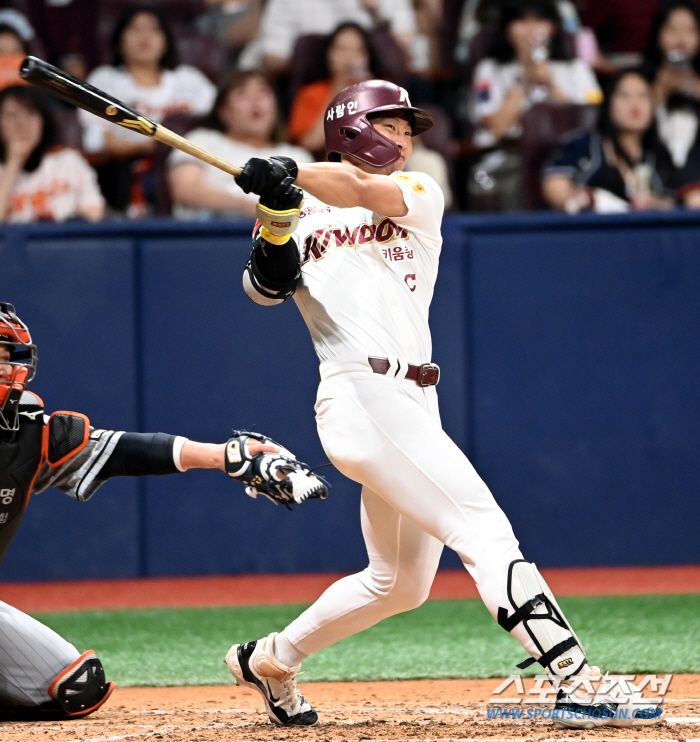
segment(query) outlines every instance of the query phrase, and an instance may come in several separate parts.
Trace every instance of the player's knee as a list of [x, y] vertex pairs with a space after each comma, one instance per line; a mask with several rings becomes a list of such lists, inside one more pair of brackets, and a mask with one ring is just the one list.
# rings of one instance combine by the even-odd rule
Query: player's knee
[[423, 604], [429, 595], [432, 579], [426, 579], [421, 576], [412, 573], [383, 584], [375, 581], [373, 587], [374, 594], [385, 604], [387, 615], [408, 611], [418, 607]]
[[68, 717], [81, 717], [93, 712], [103, 704], [111, 694], [114, 684], [106, 680], [105, 673], [102, 663], [92, 650], [88, 650], [53, 680], [49, 687], [49, 695], [58, 702]]

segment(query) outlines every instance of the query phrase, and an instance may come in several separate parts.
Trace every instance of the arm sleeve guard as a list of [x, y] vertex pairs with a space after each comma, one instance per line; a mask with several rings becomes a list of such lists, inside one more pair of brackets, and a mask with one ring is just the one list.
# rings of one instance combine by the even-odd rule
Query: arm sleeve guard
[[255, 302], [262, 305], [274, 305], [279, 304], [292, 297], [301, 274], [301, 262], [298, 247], [293, 237], [282, 245], [274, 245], [262, 238], [260, 227], [254, 233], [252, 253], [243, 273], [243, 284], [246, 294]]
[[113, 452], [100, 473], [100, 478], [105, 479], [113, 477], [124, 476], [166, 475], [178, 472], [173, 455], [173, 447], [176, 436], [159, 433], [152, 434], [132, 433], [124, 433], [119, 439]]

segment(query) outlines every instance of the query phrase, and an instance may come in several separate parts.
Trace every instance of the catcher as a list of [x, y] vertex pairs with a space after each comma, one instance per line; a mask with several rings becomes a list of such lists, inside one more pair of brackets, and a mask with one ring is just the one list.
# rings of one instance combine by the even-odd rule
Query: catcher
[[[287, 450], [264, 435], [236, 430], [226, 444], [199, 443], [176, 435], [120, 432], [92, 427], [85, 414], [58, 411], [47, 417], [40, 397], [25, 389], [36, 373], [37, 351], [26, 325], [20, 320], [11, 304], [0, 302], [0, 563], [21, 523], [32, 492], [41, 492], [53, 485], [78, 501], [86, 501], [111, 477], [173, 474], [191, 469], [220, 469], [246, 485], [246, 493], [254, 497], [260, 494], [289, 507], [312, 498], [326, 498], [326, 484]], [[55, 632], [18, 610], [0, 601], [0, 720], [52, 720], [84, 717], [103, 705], [113, 690], [114, 683], [106, 680], [103, 666], [92, 649], [82, 653]]]

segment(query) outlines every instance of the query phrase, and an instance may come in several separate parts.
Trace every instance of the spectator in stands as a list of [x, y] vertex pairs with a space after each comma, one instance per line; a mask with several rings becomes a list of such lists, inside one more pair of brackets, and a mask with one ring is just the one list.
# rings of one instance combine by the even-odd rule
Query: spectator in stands
[[23, 60], [29, 52], [28, 42], [30, 35], [31, 27], [26, 23], [17, 22], [17, 15], [15, 11], [0, 10], [0, 90], [10, 86], [24, 84], [19, 75], [19, 69]]
[[0, 222], [25, 223], [43, 220], [60, 221], [77, 218], [98, 222], [104, 215], [104, 200], [99, 190], [95, 174], [80, 153], [72, 149], [56, 147], [57, 137], [56, 125], [45, 97], [36, 89], [25, 86], [6, 87], [0, 94]]
[[544, 170], [543, 194], [548, 203], [555, 208], [571, 213], [588, 210], [604, 213], [667, 209], [674, 208], [673, 188], [676, 184], [674, 168], [669, 155], [657, 136], [651, 86], [639, 71], [627, 70], [614, 78], [601, 108], [597, 131], [570, 135], [557, 149]]
[[[212, 109], [203, 127], [196, 129], [188, 134], [188, 139], [232, 163], [243, 164], [251, 157], [267, 158], [274, 155], [288, 156], [299, 162], [310, 162], [313, 158], [304, 149], [282, 142], [277, 100], [268, 79], [258, 72], [238, 72], [220, 88]], [[180, 218], [203, 218], [216, 216], [253, 217], [258, 198], [255, 194], [245, 194], [229, 174], [176, 150], [169, 157], [169, 178], [175, 208], [173, 213]]]
[[289, 135], [291, 141], [314, 153], [324, 154], [324, 113], [329, 102], [338, 92], [355, 83], [380, 76], [376, 55], [370, 35], [357, 23], [343, 23], [329, 36], [319, 72], [319, 80], [301, 88], [294, 99], [289, 120]]
[[259, 41], [264, 69], [275, 74], [284, 71], [290, 59], [298, 37], [310, 34], [330, 34], [339, 24], [352, 21], [368, 29], [388, 28], [409, 57], [416, 30], [415, 15], [411, 0], [321, 0], [269, 0], [264, 10]]
[[411, 68], [414, 73], [424, 75], [430, 75], [440, 70], [441, 66], [441, 25], [443, 21], [443, 0], [413, 0], [416, 23], [416, 33], [413, 39], [411, 54]]
[[[466, 0], [462, 8], [454, 56], [457, 61], [463, 63], [470, 61], [475, 63], [479, 59], [474, 59], [474, 51], [478, 56], [478, 50], [471, 49], [478, 34], [498, 22], [502, 0]], [[564, 29], [573, 39], [576, 56], [593, 68], [598, 58], [598, 49], [596, 37], [591, 29], [583, 27], [578, 10], [579, 0], [554, 0]]]
[[[499, 26], [494, 36], [489, 55], [478, 64], [474, 74], [471, 106], [473, 122], [477, 128], [474, 140], [479, 147], [490, 147], [505, 140], [515, 140], [521, 133], [522, 115], [535, 104], [547, 102], [584, 104], [600, 102], [601, 94], [596, 78], [588, 65], [573, 56], [573, 51], [562, 29], [561, 20], [553, 0], [505, 0]], [[503, 211], [517, 210], [520, 206], [520, 156], [506, 145], [476, 165], [469, 183], [470, 195], [480, 197], [480, 190], [486, 181], [490, 190], [497, 192]]]
[[[88, 78], [88, 82], [109, 93], [158, 122], [173, 113], [205, 114], [210, 109], [216, 93], [214, 86], [202, 73], [193, 67], [179, 64], [172, 32], [159, 12], [147, 6], [139, 6], [129, 10], [117, 24], [112, 43], [113, 65], [98, 67]], [[155, 142], [137, 133], [112, 124], [81, 110], [84, 149], [88, 153], [101, 156], [102, 165], [98, 170], [101, 185], [110, 205], [119, 211], [129, 210], [135, 217], [148, 211], [146, 200], [151, 155]]]
[[660, 137], [669, 150], [677, 167], [682, 168], [685, 164], [690, 150], [697, 138], [700, 109], [700, 7], [692, 0], [674, 0], [663, 8], [657, 17], [645, 59], [644, 73], [653, 81], [653, 94]]
[[553, 0], [511, 0], [504, 5], [499, 28], [495, 35], [488, 57], [479, 63], [474, 74], [472, 106], [474, 123], [480, 127], [477, 138], [477, 143], [491, 145], [506, 137], [518, 137], [521, 115], [535, 103], [548, 102], [577, 103], [599, 103], [601, 99], [600, 88], [589, 66], [574, 57], [561, 28], [561, 21]]
[[203, 0], [206, 10], [194, 20], [193, 27], [197, 32], [212, 36], [229, 45], [235, 56], [243, 47], [257, 38], [259, 33], [263, 4], [263, 0]]

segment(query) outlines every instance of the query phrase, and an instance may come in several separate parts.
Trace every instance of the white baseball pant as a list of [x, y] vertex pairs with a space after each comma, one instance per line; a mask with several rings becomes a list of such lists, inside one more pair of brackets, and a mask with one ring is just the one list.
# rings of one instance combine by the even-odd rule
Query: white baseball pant
[[[361, 572], [339, 580], [280, 634], [275, 647], [291, 646], [297, 657], [309, 656], [392, 615], [414, 608], [427, 599], [444, 545], [456, 551], [474, 579], [484, 603], [495, 618], [499, 606], [510, 606], [507, 596], [508, 564], [522, 557], [510, 523], [467, 458], [441, 428], [435, 387], [422, 388], [403, 377], [408, 364], [393, 358], [387, 375], [374, 374], [365, 356], [346, 356], [320, 364], [321, 379], [316, 406], [319, 437], [330, 460], [344, 475], [362, 484], [362, 529], [369, 557], [369, 566]], [[531, 655], [540, 655], [521, 623], [511, 632]]]

